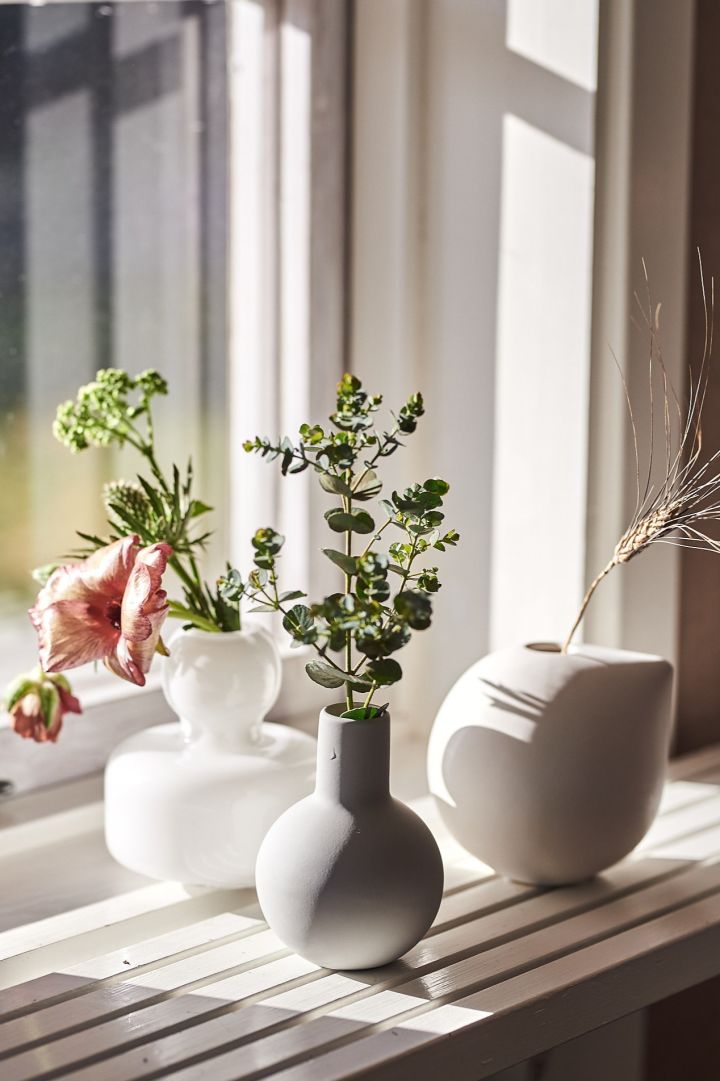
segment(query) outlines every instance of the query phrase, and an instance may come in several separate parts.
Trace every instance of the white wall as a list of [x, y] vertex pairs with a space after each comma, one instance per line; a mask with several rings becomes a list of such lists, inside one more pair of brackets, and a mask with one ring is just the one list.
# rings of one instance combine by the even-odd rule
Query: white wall
[[438, 472], [453, 483], [447, 519], [463, 534], [460, 548], [443, 559], [445, 587], [437, 599], [435, 627], [402, 658], [407, 677], [399, 694], [421, 728], [429, 726], [440, 698], [461, 671], [491, 647], [513, 641], [562, 636], [579, 602], [584, 577], [587, 392], [589, 378], [596, 30], [596, 2], [531, 4], [482, 0], [358, 0], [357, 11], [354, 172], [352, 357], [354, 370], [393, 403], [419, 387], [427, 394], [428, 414], [409, 451], [392, 459], [394, 474], [410, 481]]

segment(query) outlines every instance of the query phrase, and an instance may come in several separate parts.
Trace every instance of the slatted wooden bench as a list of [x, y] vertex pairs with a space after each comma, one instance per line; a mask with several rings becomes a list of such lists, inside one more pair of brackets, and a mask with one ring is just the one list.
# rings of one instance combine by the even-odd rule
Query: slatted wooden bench
[[[74, 1081], [146, 1081], [161, 1076], [177, 1081], [240, 1081], [268, 1077], [284, 1081], [333, 1081], [353, 1077], [400, 1081], [442, 1077], [443, 1081], [475, 1081], [720, 973], [720, 748], [676, 762], [658, 819], [638, 851], [600, 878], [574, 888], [544, 890], [505, 881], [462, 851], [441, 828], [427, 796], [414, 803], [437, 831], [446, 861], [446, 893], [436, 921], [427, 937], [399, 963], [371, 972], [339, 973], [322, 970], [289, 952], [267, 927], [250, 893], [200, 892], [193, 896], [174, 884], [152, 884], [0, 933], [0, 1077], [4, 1081], [62, 1078]], [[60, 828], [34, 853], [49, 892], [78, 841], [63, 841]], [[0, 857], [0, 893], [13, 890], [11, 844]], [[97, 831], [83, 840], [86, 853], [102, 843]]]

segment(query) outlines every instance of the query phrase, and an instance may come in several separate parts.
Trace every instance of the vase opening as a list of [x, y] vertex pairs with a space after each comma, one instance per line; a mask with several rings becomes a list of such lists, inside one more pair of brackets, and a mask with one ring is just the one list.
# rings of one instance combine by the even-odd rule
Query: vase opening
[[562, 651], [560, 644], [553, 642], [535, 642], [526, 644], [525, 648], [531, 650], [549, 653], [561, 653]]

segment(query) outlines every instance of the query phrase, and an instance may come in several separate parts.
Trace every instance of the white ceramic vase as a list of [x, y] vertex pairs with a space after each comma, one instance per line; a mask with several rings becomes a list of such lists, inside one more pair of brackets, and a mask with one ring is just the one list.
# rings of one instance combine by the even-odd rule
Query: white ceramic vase
[[345, 707], [341, 705], [322, 710], [319, 722], [317, 780], [315, 792], [285, 812], [271, 828], [259, 851], [256, 874], [258, 897], [267, 922], [288, 947], [322, 967], [345, 970], [377, 967], [400, 957], [424, 935], [438, 911], [443, 887], [443, 865], [435, 839], [425, 823], [406, 805], [392, 797], [389, 790], [390, 719], [386, 712], [381, 718], [353, 720], [340, 717]]
[[313, 788], [315, 739], [292, 728], [263, 721], [279, 692], [281, 673], [279, 656], [272, 637], [262, 626], [254, 625], [237, 632], [212, 634], [195, 629], [177, 632], [169, 644], [170, 656], [163, 661], [163, 688], [166, 699], [181, 721], [149, 728], [122, 742], [110, 757], [105, 774], [105, 824], [108, 849], [121, 864], [151, 877], [217, 888], [252, 887], [255, 861], [262, 838], [278, 816]]
[[456, 839], [470, 852], [502, 874], [519, 881], [552, 885], [578, 882], [595, 875], [627, 855], [643, 837], [656, 814], [662, 792], [671, 733], [672, 667], [657, 656], [583, 645], [574, 647], [565, 655], [543, 643], [494, 652], [471, 667], [448, 693], [435, 721], [428, 747], [428, 780], [444, 820]]

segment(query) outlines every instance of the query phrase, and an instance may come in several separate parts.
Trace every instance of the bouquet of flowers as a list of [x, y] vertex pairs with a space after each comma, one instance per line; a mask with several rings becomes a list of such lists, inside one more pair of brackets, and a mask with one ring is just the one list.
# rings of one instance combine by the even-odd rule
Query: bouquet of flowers
[[[259, 599], [268, 585], [277, 594], [277, 560], [285, 539], [271, 528], [258, 529], [253, 538], [254, 566], [246, 581], [230, 564], [213, 585], [203, 579], [197, 562], [211, 534], [202, 523], [212, 508], [192, 494], [193, 472], [190, 460], [183, 475], [176, 464], [167, 476], [156, 457], [152, 400], [169, 392], [166, 380], [154, 369], [133, 377], [119, 369], [99, 370], [94, 381], [80, 388], [75, 399], [59, 406], [53, 428], [56, 438], [75, 454], [92, 447], [133, 446], [147, 463], [147, 475], [138, 475], [135, 481], [116, 480], [104, 485], [103, 498], [109, 532], [103, 537], [78, 531], [82, 546], [65, 560], [38, 568], [32, 573], [41, 588], [29, 615], [38, 637], [38, 667], [14, 680], [5, 692], [5, 705], [17, 734], [41, 742], [56, 742], [66, 713], [82, 711], [64, 672], [100, 660], [114, 675], [142, 687], [156, 653], [168, 654], [160, 633], [168, 616], [212, 634], [241, 629], [241, 601]], [[163, 579], [170, 568], [180, 583], [180, 596], [169, 596]], [[304, 595], [297, 591], [282, 597], [291, 600]]]

